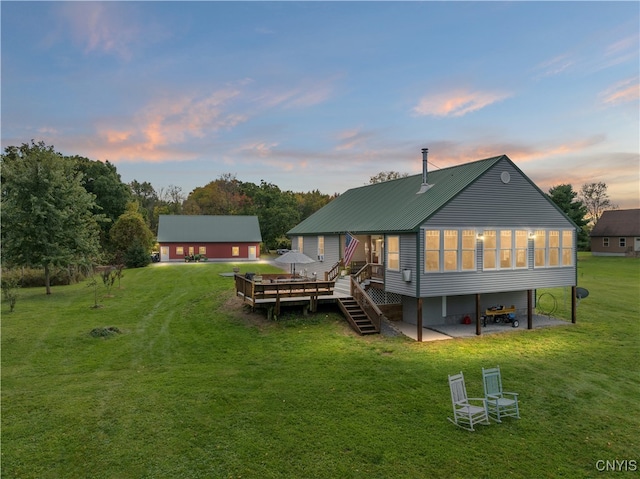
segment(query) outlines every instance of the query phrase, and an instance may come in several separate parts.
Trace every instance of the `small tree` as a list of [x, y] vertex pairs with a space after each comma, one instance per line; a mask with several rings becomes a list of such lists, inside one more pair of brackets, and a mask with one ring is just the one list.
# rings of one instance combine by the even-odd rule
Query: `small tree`
[[109, 267], [105, 269], [100, 273], [102, 278], [103, 283], [107, 291], [107, 295], [111, 295], [111, 290], [115, 281], [117, 277], [116, 273], [114, 268]]
[[148, 265], [151, 261], [148, 249], [138, 242], [136, 242], [125, 252], [124, 257], [125, 265], [129, 268], [135, 268], [144, 267]]
[[587, 209], [583, 203], [577, 199], [577, 193], [573, 191], [571, 184], [562, 184], [550, 188], [549, 193], [549, 197], [579, 228], [578, 235], [578, 248], [581, 250], [587, 250], [589, 243], [588, 233], [585, 227], [588, 222], [584, 217], [587, 213]]
[[17, 289], [19, 286], [17, 279], [13, 278], [6, 278], [3, 276], [1, 283], [2, 295], [4, 300], [8, 303], [10, 308], [10, 312], [13, 312], [18, 298]]
[[589, 221], [594, 225], [600, 218], [605, 210], [612, 209], [616, 209], [617, 205], [613, 204], [610, 200], [607, 193], [607, 185], [602, 182], [583, 184], [580, 191], [579, 197], [587, 209]]
[[92, 288], [93, 288], [94, 296], [94, 304], [92, 308], [96, 309], [100, 307], [98, 303], [98, 282], [94, 275], [93, 275], [88, 279], [87, 286], [87, 287]]
[[[142, 215], [139, 211], [137, 202], [133, 202], [128, 205], [127, 210], [118, 219], [112, 228], [110, 232], [113, 244], [118, 252], [123, 255], [125, 263], [129, 268], [132, 261], [131, 255], [133, 250], [138, 255], [138, 249], [142, 249], [147, 261], [144, 265], [150, 263], [149, 254], [153, 245], [153, 234], [147, 225]], [[133, 263], [140, 264], [139, 260], [133, 260]]]

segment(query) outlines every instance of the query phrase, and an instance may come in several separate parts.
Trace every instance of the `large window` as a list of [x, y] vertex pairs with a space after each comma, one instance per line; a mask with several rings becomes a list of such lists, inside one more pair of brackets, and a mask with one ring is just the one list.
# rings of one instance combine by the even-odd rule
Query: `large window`
[[512, 241], [512, 230], [500, 230], [500, 269], [511, 269], [513, 264], [512, 259], [512, 250], [513, 246]]
[[317, 251], [318, 259], [322, 261], [324, 261], [324, 256], [325, 252], [324, 245], [324, 236], [318, 236], [317, 241]]
[[467, 271], [474, 271], [476, 268], [476, 234], [475, 230], [462, 230], [462, 241], [461, 264], [461, 269]]
[[542, 267], [546, 266], [546, 260], [547, 256], [546, 247], [546, 231], [542, 230], [538, 230], [535, 232], [534, 243], [534, 263], [535, 267]]
[[572, 266], [574, 254], [573, 253], [573, 231], [562, 231], [562, 266]]
[[436, 272], [440, 271], [440, 230], [427, 230], [425, 233], [425, 270], [428, 272]]
[[184, 256], [184, 248], [181, 246], [177, 246], [176, 249], [176, 255], [182, 256], [183, 254]]
[[444, 271], [458, 271], [458, 230], [444, 230]]
[[303, 253], [303, 236], [299, 236], [297, 239], [297, 251]]
[[425, 230], [425, 272], [434, 272], [476, 271], [476, 230], [447, 230]]
[[206, 246], [199, 246], [199, 254], [202, 255], [206, 255]]
[[495, 230], [485, 230], [483, 234], [483, 269], [488, 270], [497, 269], [497, 236]]
[[527, 268], [528, 264], [527, 254], [528, 248], [528, 239], [529, 235], [527, 231], [521, 230], [515, 230], [515, 268]]
[[231, 251], [232, 249], [232, 257], [236, 257], [240, 255], [240, 247], [238, 246], [232, 246]]
[[548, 267], [573, 266], [574, 262], [574, 234], [573, 230], [536, 230], [534, 240], [534, 268]]
[[560, 240], [559, 231], [554, 230], [548, 232], [549, 249], [549, 266], [558, 266], [560, 263]]
[[400, 245], [399, 236], [387, 236], [387, 269], [399, 271], [400, 267]]

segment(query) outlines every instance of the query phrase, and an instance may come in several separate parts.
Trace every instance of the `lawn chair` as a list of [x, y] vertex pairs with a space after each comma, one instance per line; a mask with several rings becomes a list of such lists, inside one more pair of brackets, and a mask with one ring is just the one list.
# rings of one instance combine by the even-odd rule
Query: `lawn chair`
[[482, 398], [468, 398], [463, 374], [461, 371], [459, 374], [448, 376], [454, 415], [454, 419], [448, 418], [454, 424], [470, 431], [474, 431], [474, 424], [489, 424], [488, 412], [486, 400]]
[[518, 394], [511, 392], [504, 392], [502, 388], [501, 375], [499, 366], [487, 369], [482, 368], [484, 391], [490, 417], [500, 423], [502, 417], [512, 417], [520, 419], [518, 401]]

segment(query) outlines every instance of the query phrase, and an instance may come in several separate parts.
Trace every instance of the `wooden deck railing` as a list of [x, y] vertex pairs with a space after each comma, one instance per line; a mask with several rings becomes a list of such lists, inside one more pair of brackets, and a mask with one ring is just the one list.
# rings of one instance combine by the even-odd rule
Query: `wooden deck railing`
[[319, 281], [314, 279], [295, 277], [288, 275], [270, 274], [256, 275], [249, 278], [245, 275], [235, 274], [236, 294], [253, 301], [264, 299], [277, 299], [280, 297], [298, 297], [332, 295], [336, 281]]
[[356, 273], [353, 276], [358, 283], [361, 284], [366, 280], [373, 280], [382, 281], [384, 278], [384, 266], [379, 264], [367, 263]]

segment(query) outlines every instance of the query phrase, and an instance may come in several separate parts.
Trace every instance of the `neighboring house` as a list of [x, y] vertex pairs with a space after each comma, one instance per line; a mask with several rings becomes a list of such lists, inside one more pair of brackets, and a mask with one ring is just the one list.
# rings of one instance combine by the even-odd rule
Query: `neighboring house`
[[423, 326], [461, 322], [466, 315], [475, 318], [479, 329], [478, 312], [495, 305], [515, 306], [519, 313], [530, 316], [535, 288], [568, 287], [576, 288], [576, 225], [505, 155], [438, 170], [428, 173], [425, 148], [422, 174], [351, 189], [344, 193], [289, 231], [293, 248], [319, 260], [305, 266], [309, 272], [328, 272], [343, 258], [347, 232], [359, 241], [352, 260], [359, 264], [374, 263], [383, 274], [379, 283], [371, 282], [369, 293], [376, 303], [401, 303], [403, 321], [415, 324], [420, 338]]
[[590, 234], [591, 238], [591, 250], [593, 255], [600, 256], [640, 256], [640, 209], [629, 209], [625, 210], [605, 210]]
[[198, 255], [211, 259], [240, 260], [250, 260], [260, 258], [260, 244], [262, 240], [257, 216], [226, 216], [204, 215], [159, 215], [158, 242], [160, 246], [160, 261], [185, 261], [185, 257]]

